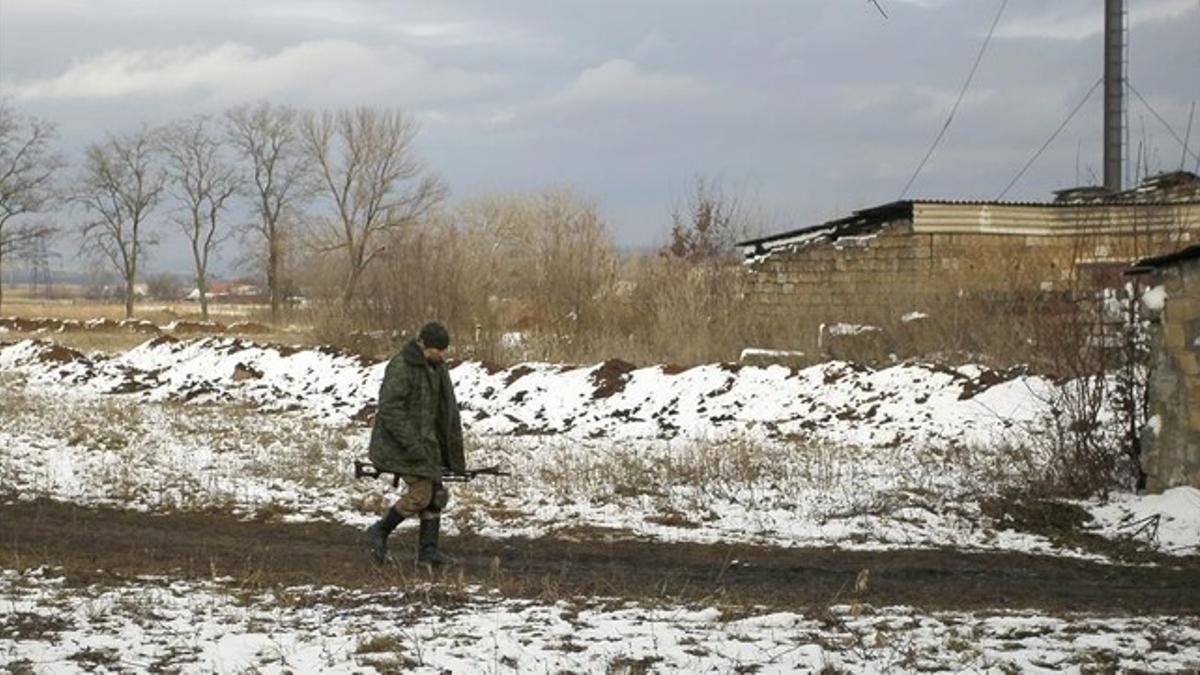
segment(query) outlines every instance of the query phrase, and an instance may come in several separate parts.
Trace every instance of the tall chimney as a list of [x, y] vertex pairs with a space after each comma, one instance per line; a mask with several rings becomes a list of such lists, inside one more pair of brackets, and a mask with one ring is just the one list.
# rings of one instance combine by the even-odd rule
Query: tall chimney
[[1105, 0], [1104, 111], [1104, 187], [1114, 192], [1122, 190], [1123, 147], [1125, 66], [1124, 52], [1125, 30], [1124, 22], [1125, 16], [1124, 0]]

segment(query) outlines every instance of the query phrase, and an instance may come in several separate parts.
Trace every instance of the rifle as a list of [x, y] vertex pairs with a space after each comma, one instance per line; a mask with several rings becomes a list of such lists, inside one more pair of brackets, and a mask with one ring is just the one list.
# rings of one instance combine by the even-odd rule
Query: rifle
[[[442, 474], [441, 482], [468, 482], [479, 476], [511, 476], [509, 472], [501, 470], [499, 465], [470, 469], [460, 472]], [[400, 474], [379, 467], [368, 461], [355, 460], [354, 464], [355, 468], [354, 472], [355, 478], [369, 477], [373, 478], [382, 477], [386, 474], [392, 474], [392, 487], [398, 487], [402, 478]]]

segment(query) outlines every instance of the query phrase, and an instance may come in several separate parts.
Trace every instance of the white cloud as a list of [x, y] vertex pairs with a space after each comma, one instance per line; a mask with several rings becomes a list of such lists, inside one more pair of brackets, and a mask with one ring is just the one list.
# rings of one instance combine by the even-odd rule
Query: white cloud
[[642, 37], [634, 48], [633, 55], [640, 59], [668, 50], [676, 46], [661, 31], [654, 30]]
[[493, 17], [477, 18], [465, 13], [453, 4], [356, 2], [344, 0], [287, 0], [283, 2], [258, 3], [243, 10], [247, 16], [271, 21], [298, 20], [321, 26], [335, 25], [352, 29], [382, 29], [400, 37], [407, 45], [429, 47], [456, 47], [490, 45], [514, 46], [543, 40], [522, 27]]
[[510, 124], [516, 119], [517, 115], [513, 110], [507, 109], [495, 109], [486, 117], [486, 124], [494, 126], [502, 126]]
[[707, 88], [701, 81], [687, 76], [645, 72], [630, 60], [614, 59], [585, 70], [563, 91], [550, 98], [548, 104], [565, 107], [610, 102], [641, 102], [683, 99], [701, 95]]
[[419, 55], [397, 48], [376, 49], [352, 41], [324, 40], [297, 44], [267, 56], [246, 45], [228, 43], [207, 49], [139, 50], [115, 49], [74, 62], [66, 71], [54, 77], [6, 83], [3, 88], [18, 100], [106, 98], [173, 95], [197, 90], [233, 100], [297, 91], [319, 92], [323, 98], [352, 97], [372, 92], [384, 99], [405, 98], [429, 100], [468, 95], [492, 85], [496, 78], [457, 69], [435, 67]]
[[832, 90], [841, 109], [851, 112], [859, 112], [870, 109], [886, 106], [894, 102], [906, 89], [899, 84], [891, 83], [881, 84], [843, 84], [835, 85]]
[[[950, 0], [892, 0], [901, 4], [907, 4], [916, 6], [923, 9], [932, 9], [940, 7], [948, 3]], [[881, 5], [886, 9], [886, 3]]]
[[[912, 94], [916, 99], [918, 111], [925, 116], [941, 120], [945, 118], [952, 108], [959, 95], [959, 90], [925, 86], [917, 86], [912, 88]], [[996, 90], [988, 88], [972, 88], [965, 95], [959, 107], [957, 115], [967, 110], [984, 107], [996, 100], [998, 94]]]
[[[1082, 40], [1102, 33], [1104, 28], [1103, 3], [1090, 2], [1085, 5], [1074, 3], [1055, 4], [1051, 10], [1041, 15], [1022, 17], [1002, 21], [996, 32], [997, 37], [1012, 38], [1033, 38], [1063, 40]], [[1155, 22], [1173, 20], [1190, 15], [1194, 18], [1200, 18], [1200, 0], [1140, 0], [1129, 5], [1128, 27]]]

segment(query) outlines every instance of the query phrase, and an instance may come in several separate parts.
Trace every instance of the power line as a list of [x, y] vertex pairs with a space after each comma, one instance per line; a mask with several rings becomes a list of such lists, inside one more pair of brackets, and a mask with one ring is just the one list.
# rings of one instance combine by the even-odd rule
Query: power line
[[1127, 81], [1128, 87], [1151, 113], [1167, 130], [1170, 134], [1183, 148], [1186, 154], [1188, 154], [1200, 161], [1200, 156], [1193, 152], [1175, 131], [1171, 125], [1161, 116], [1137, 90], [1131, 83]]
[[[1183, 155], [1181, 156], [1180, 171], [1185, 169], [1187, 158], [1187, 152], [1191, 134], [1192, 124], [1195, 113], [1196, 106], [1196, 102], [1193, 101], [1190, 108], [1188, 122], [1184, 137]], [[1200, 162], [1200, 158], [1196, 158], [1198, 162]]]
[[1002, 0], [1001, 4], [964, 83], [952, 108], [944, 124], [925, 155], [906, 184], [899, 198], [903, 199], [941, 141], [952, 121], [964, 97], [981, 62], [982, 58], [1008, 3], [1008, 0]]
[[1017, 183], [1024, 174], [1058, 136], [1104, 81], [1102, 76], [1088, 91], [1066, 118], [1012, 179], [996, 199], [996, 201], [1002, 200], [1013, 186]]

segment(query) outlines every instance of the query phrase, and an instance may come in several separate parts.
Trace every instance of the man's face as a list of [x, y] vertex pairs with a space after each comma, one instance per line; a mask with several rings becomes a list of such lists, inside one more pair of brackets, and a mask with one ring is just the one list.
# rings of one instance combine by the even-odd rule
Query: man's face
[[441, 362], [444, 358], [444, 350], [426, 346], [424, 349], [424, 354], [427, 361], [434, 362]]

